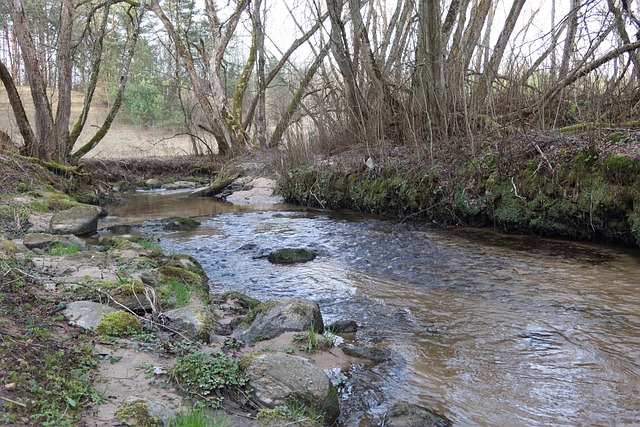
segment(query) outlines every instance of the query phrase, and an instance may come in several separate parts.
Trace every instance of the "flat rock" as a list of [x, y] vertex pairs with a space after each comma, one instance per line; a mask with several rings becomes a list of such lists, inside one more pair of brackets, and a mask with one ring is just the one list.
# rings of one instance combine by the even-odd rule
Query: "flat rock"
[[271, 179], [260, 177], [258, 178], [246, 177], [246, 179], [238, 179], [233, 185], [238, 185], [242, 188], [225, 197], [226, 201], [236, 204], [259, 204], [268, 205], [284, 203], [284, 198], [273, 193], [277, 187], [277, 182]]
[[70, 325], [89, 330], [94, 330], [96, 326], [100, 323], [102, 314], [106, 314], [114, 312], [118, 310], [109, 306], [89, 301], [79, 301], [68, 303], [66, 308], [61, 312]]
[[365, 359], [371, 360], [375, 362], [382, 362], [388, 360], [392, 357], [392, 353], [389, 349], [372, 347], [362, 346], [346, 346], [342, 348], [343, 352], [348, 356]]
[[75, 235], [55, 235], [47, 233], [31, 233], [23, 235], [22, 242], [28, 249], [40, 249], [47, 250], [59, 244], [64, 246], [77, 245], [82, 249], [86, 249], [86, 243]]

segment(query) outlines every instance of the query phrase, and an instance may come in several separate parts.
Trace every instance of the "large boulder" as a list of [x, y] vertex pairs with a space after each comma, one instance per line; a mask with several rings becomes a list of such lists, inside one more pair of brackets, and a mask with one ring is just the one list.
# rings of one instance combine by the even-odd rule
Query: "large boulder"
[[114, 312], [118, 310], [109, 306], [89, 301], [79, 301], [68, 303], [66, 308], [61, 312], [70, 325], [93, 331], [102, 319], [102, 315]]
[[313, 328], [316, 332], [321, 334], [324, 329], [322, 316], [318, 304], [309, 300], [298, 298], [284, 298], [265, 301], [252, 309], [254, 319], [246, 319], [252, 323], [246, 329], [239, 329], [234, 333], [234, 337], [249, 344], [264, 340], [273, 339], [286, 332], [298, 332]]
[[314, 407], [325, 414], [325, 422], [330, 426], [339, 416], [339, 405], [337, 393], [333, 385], [325, 373], [318, 367], [305, 358], [281, 353], [265, 353], [252, 357], [245, 371], [249, 377], [248, 386], [253, 392], [253, 397], [259, 404], [269, 408], [290, 404], [295, 404]]
[[393, 406], [385, 415], [382, 427], [448, 427], [452, 426], [452, 422], [444, 416], [440, 415], [429, 409], [413, 404], [405, 402], [396, 402]]
[[97, 231], [98, 220], [102, 211], [99, 207], [90, 205], [80, 204], [69, 209], [55, 213], [51, 219], [49, 229], [52, 234], [72, 234], [77, 236], [93, 234]]

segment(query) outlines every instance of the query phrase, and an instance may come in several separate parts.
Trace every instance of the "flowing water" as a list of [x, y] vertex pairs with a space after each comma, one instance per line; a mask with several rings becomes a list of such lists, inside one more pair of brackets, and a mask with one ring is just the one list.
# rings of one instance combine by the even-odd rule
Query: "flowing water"
[[[434, 409], [461, 426], [640, 426], [640, 253], [636, 251], [527, 237], [503, 236], [489, 231], [448, 229], [357, 215], [302, 210], [289, 206], [271, 206], [270, 210], [233, 206], [209, 200], [184, 198], [179, 192], [169, 195], [146, 193], [107, 208], [112, 215], [137, 220], [180, 215], [201, 215], [202, 226], [191, 232], [163, 232], [150, 225], [146, 231], [159, 238], [165, 250], [194, 255], [206, 269], [215, 290], [236, 289], [261, 300], [292, 295], [318, 301], [327, 324], [339, 319], [354, 319], [361, 327], [356, 338], [359, 344], [391, 348], [395, 359], [370, 368], [355, 365], [339, 385], [342, 401], [342, 421], [345, 426], [376, 426], [392, 402], [402, 399]], [[281, 247], [308, 247], [320, 253], [311, 263], [287, 266], [270, 264], [262, 255]]]

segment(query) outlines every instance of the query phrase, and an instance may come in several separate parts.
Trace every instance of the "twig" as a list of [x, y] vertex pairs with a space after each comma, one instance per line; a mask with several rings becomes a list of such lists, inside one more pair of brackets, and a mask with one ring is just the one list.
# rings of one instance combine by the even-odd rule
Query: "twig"
[[128, 307], [124, 305], [115, 299], [112, 295], [107, 292], [98, 289], [97, 292], [105, 296], [110, 300], [120, 307], [142, 320], [153, 325], [164, 329], [176, 334], [182, 338], [190, 343], [195, 344], [192, 340], [180, 332], [174, 329], [155, 321], [152, 319], [148, 319], [144, 317], [139, 316]]
[[515, 184], [514, 179], [515, 178], [511, 177], [511, 182], [513, 186], [515, 196], [521, 199], [526, 201], [526, 198], [519, 195], [517, 191], [516, 185]]
[[22, 403], [11, 399], [6, 397], [0, 397], [0, 399], [4, 400], [13, 404], [20, 406], [24, 408], [26, 408], [27, 405], [26, 405]]
[[553, 173], [555, 171], [553, 167], [550, 163], [548, 159], [541, 149], [537, 143], [533, 143], [534, 146], [541, 156], [545, 161]]
[[[315, 198], [318, 203], [322, 208], [322, 209], [326, 209], [325, 204], [320, 200], [319, 199], [313, 192], [310, 187], [309, 191], [310, 195], [311, 195]], [[317, 184], [317, 181], [316, 182]]]

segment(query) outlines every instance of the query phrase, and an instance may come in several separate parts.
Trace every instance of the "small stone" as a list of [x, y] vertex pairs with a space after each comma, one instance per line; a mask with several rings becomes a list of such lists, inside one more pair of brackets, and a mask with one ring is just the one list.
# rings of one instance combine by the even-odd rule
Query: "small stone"
[[14, 390], [17, 388], [17, 384], [15, 383], [8, 383], [4, 385], [5, 390], [9, 391]]

